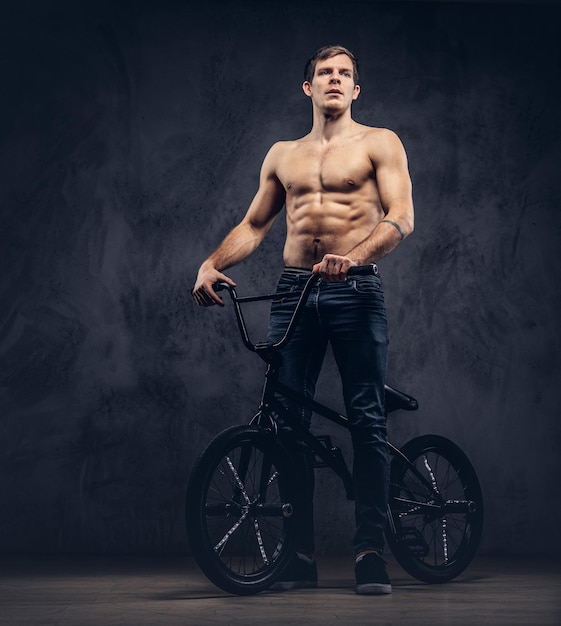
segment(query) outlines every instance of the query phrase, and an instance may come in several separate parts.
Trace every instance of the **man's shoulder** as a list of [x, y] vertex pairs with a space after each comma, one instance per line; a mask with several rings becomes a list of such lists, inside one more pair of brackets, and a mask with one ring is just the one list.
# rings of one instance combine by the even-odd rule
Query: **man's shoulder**
[[382, 127], [376, 127], [361, 125], [364, 130], [364, 138], [373, 141], [391, 143], [395, 143], [396, 141], [400, 141], [398, 136], [396, 132], [388, 128]]
[[371, 158], [375, 161], [397, 158], [404, 152], [404, 148], [400, 138], [395, 131], [387, 128], [365, 127], [364, 141]]
[[297, 140], [284, 140], [275, 142], [269, 149], [262, 164], [262, 171], [265, 175], [278, 177], [278, 173], [285, 163], [291, 160], [291, 154], [297, 144]]
[[266, 157], [266, 161], [270, 166], [274, 168], [281, 163], [293, 153], [298, 147], [300, 145], [301, 139], [297, 139], [295, 140], [283, 140], [275, 142], [270, 148]]
[[295, 149], [297, 146], [306, 140], [306, 136], [301, 138], [292, 140], [281, 140], [276, 142], [271, 146], [270, 151], [279, 154]]

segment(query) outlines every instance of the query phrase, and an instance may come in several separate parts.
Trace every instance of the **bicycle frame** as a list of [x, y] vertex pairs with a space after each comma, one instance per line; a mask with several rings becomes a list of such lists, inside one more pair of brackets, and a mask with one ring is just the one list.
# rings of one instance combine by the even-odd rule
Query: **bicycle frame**
[[[215, 286], [216, 291], [227, 289], [232, 300], [241, 337], [246, 348], [256, 353], [268, 364], [262, 397], [258, 412], [250, 423], [259, 423], [261, 415], [265, 415], [276, 429], [277, 419], [290, 427], [295, 439], [305, 443], [314, 454], [342, 480], [348, 499], [353, 500], [355, 496], [352, 476], [338, 448], [332, 447], [330, 439], [325, 437], [315, 437], [277, 398], [277, 394], [315, 413], [348, 430], [348, 418], [344, 415], [286, 386], [278, 380], [274, 355], [289, 341], [298, 318], [315, 283], [319, 279], [319, 275], [312, 275], [305, 285], [299, 297], [284, 335], [274, 345], [266, 342], [252, 343], [246, 324], [241, 305], [254, 302], [272, 300], [287, 295], [283, 293], [276, 293], [258, 296], [238, 297], [235, 288], [226, 283], [220, 283]], [[412, 411], [418, 409], [418, 403], [414, 398], [385, 384], [386, 398], [386, 413], [401, 409]], [[400, 458], [410, 465], [409, 461], [400, 450], [388, 441], [387, 445], [391, 456]], [[411, 465], [412, 472], [435, 493], [435, 500], [439, 500], [439, 494], [429, 482]], [[375, 272], [375, 266], [357, 266], [352, 273], [361, 274], [370, 274]]]
[[[259, 423], [259, 419], [263, 414], [276, 426], [279, 421], [289, 426], [296, 441], [301, 441], [325, 464], [321, 467], [328, 467], [342, 480], [348, 500], [355, 499], [353, 479], [339, 448], [331, 447], [331, 441], [329, 437], [319, 437], [312, 434], [276, 396], [277, 393], [302, 407], [306, 408], [328, 420], [348, 430], [348, 418], [318, 402], [309, 398], [279, 382], [276, 378], [276, 369], [270, 364], [266, 374], [263, 397], [257, 414], [250, 423]], [[398, 457], [408, 464], [415, 476], [434, 493], [435, 501], [442, 504], [427, 505], [415, 503], [421, 507], [426, 507], [428, 512], [434, 514], [443, 507], [451, 511], [449, 504], [442, 500], [441, 496], [432, 484], [412, 465], [407, 457], [391, 443], [386, 441], [391, 457]], [[388, 506], [388, 518], [393, 525], [392, 519]]]

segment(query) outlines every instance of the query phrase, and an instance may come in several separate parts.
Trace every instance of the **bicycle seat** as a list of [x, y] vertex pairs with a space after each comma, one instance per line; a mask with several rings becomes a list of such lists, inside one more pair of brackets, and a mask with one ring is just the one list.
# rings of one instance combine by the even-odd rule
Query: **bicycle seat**
[[397, 410], [401, 409], [409, 411], [413, 411], [418, 409], [418, 401], [413, 397], [393, 388], [386, 384], [385, 387], [385, 393], [386, 413], [390, 413]]

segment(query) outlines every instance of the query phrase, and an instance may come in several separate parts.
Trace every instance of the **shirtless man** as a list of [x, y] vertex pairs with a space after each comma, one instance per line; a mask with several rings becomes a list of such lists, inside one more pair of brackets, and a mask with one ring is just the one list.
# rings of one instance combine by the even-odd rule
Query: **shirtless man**
[[[353, 473], [355, 482], [357, 527], [353, 542], [356, 559], [357, 593], [372, 594], [392, 593], [382, 556], [389, 474], [389, 461], [386, 443], [384, 392], [388, 336], [381, 280], [375, 264], [413, 231], [414, 211], [406, 155], [399, 138], [390, 130], [365, 126], [352, 120], [351, 104], [360, 94], [357, 63], [353, 53], [340, 46], [328, 46], [317, 51], [306, 66], [303, 90], [312, 102], [313, 122], [311, 132], [299, 140], [274, 143], [263, 162], [258, 190], [246, 214], [200, 268], [192, 295], [200, 306], [224, 304], [211, 286], [221, 281], [236, 285], [223, 271], [247, 258], [260, 244], [284, 205], [286, 210], [287, 232], [283, 255], [285, 267], [279, 282], [278, 291], [297, 291], [312, 272], [320, 275], [290, 343], [283, 349], [280, 380], [312, 397], [328, 341], [331, 345], [341, 375], [354, 452]], [[277, 589], [318, 585], [314, 556], [312, 511], [302, 529], [298, 551]], [[269, 340], [281, 337], [295, 303], [289, 298], [272, 305]], [[347, 277], [350, 266], [374, 264], [374, 275]], [[302, 422], [309, 427], [311, 416], [302, 411]]]

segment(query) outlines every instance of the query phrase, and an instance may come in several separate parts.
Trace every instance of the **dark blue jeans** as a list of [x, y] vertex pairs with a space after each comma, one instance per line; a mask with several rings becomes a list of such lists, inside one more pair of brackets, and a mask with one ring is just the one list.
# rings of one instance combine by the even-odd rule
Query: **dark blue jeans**
[[[370, 549], [381, 550], [384, 544], [389, 477], [389, 455], [386, 443], [386, 423], [384, 403], [384, 388], [387, 360], [388, 331], [382, 283], [379, 275], [349, 277], [344, 283], [329, 283], [320, 279], [311, 292], [293, 336], [287, 345], [281, 349], [280, 381], [312, 399], [328, 342], [331, 346], [341, 377], [345, 404], [354, 451], [353, 470], [356, 497], [355, 510], [357, 527], [353, 542], [355, 553]], [[268, 341], [276, 341], [282, 337], [296, 303], [297, 296], [310, 275], [310, 271], [286, 268], [279, 279], [278, 292], [287, 292], [287, 297], [272, 303]], [[310, 504], [301, 531], [299, 551], [314, 552], [312, 503], [313, 486], [302, 481], [302, 489], [306, 490], [305, 498]], [[310, 428], [311, 414], [300, 406], [299, 412], [303, 425]]]

